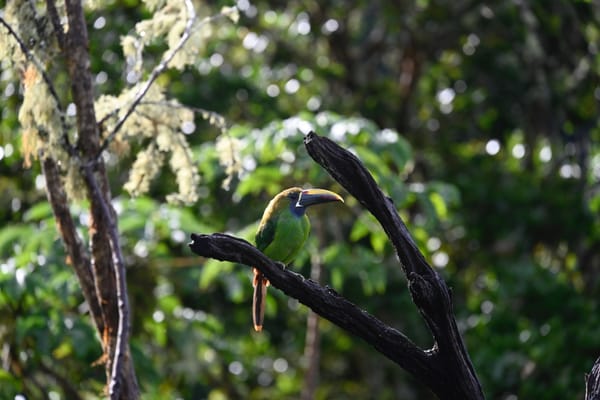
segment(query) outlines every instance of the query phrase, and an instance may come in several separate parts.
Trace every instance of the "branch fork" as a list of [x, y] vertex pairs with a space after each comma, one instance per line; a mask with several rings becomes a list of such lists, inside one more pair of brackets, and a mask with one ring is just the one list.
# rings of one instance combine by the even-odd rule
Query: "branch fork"
[[305, 139], [305, 146], [310, 156], [367, 209], [375, 216], [387, 234], [399, 257], [400, 265], [407, 277], [412, 298], [430, 330], [435, 341], [434, 347], [423, 351], [401, 332], [389, 326], [347, 300], [330, 287], [323, 287], [317, 283], [280, 266], [246, 241], [232, 236], [217, 233], [210, 235], [191, 234], [190, 250], [201, 256], [240, 263], [257, 268], [268, 278], [272, 285], [309, 307], [315, 312], [348, 332], [360, 337], [382, 354], [402, 367], [442, 399], [480, 400], [484, 398], [481, 387], [456, 324], [452, 310], [451, 293], [441, 276], [429, 265], [415, 243], [396, 210], [392, 200], [383, 193], [372, 176], [357, 157], [330, 140], [310, 132]]

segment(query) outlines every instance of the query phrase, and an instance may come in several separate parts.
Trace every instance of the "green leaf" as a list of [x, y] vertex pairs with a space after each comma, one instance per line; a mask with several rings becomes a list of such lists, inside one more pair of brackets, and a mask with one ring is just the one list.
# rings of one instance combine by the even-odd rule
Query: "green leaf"
[[370, 234], [370, 231], [366, 224], [360, 219], [358, 219], [354, 224], [350, 233], [349, 239], [355, 242]]
[[209, 233], [214, 230], [208, 225], [200, 221], [191, 209], [179, 209], [180, 215], [180, 229], [188, 233], [194, 232], [195, 233]]
[[448, 210], [445, 202], [443, 197], [439, 193], [435, 192], [431, 192], [429, 195], [429, 199], [435, 210], [436, 215], [440, 219], [447, 219]]
[[331, 281], [332, 285], [336, 290], [341, 291], [343, 288], [344, 279], [344, 275], [342, 269], [339, 267], [333, 267], [330, 272], [331, 276]]
[[148, 220], [142, 213], [128, 213], [121, 216], [118, 221], [119, 231], [123, 234], [128, 234], [132, 232], [138, 231], [143, 229], [146, 224]]
[[231, 271], [234, 264], [232, 263], [219, 261], [210, 259], [202, 266], [202, 270], [199, 283], [199, 287], [202, 289], [205, 289], [212, 285], [217, 278], [222, 274]]
[[380, 232], [375, 232], [371, 234], [370, 240], [371, 246], [372, 246], [375, 253], [379, 255], [383, 254], [384, 252], [385, 247], [388, 241], [387, 237], [384, 233]]
[[11, 246], [16, 242], [24, 242], [30, 236], [33, 231], [33, 227], [26, 225], [16, 225], [14, 226], [8, 226], [0, 230], [0, 254], [12, 253], [12, 249]]
[[29, 222], [38, 221], [52, 217], [53, 215], [52, 209], [49, 203], [44, 201], [37, 204], [30, 208], [24, 213], [23, 218], [23, 222]]

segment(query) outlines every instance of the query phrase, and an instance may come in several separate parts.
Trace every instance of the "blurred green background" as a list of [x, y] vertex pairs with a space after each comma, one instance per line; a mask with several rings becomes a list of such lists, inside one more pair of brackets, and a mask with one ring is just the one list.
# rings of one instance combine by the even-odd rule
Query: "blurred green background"
[[[587, 0], [481, 1], [408, 0], [403, 2], [314, 0], [195, 2], [200, 15], [212, 15], [225, 6], [238, 5], [241, 20], [216, 23], [195, 66], [163, 75], [157, 83], [184, 104], [221, 113], [230, 127], [226, 135], [198, 115], [192, 132], [185, 130], [200, 174], [199, 201], [187, 207], [168, 205], [164, 197], [174, 190], [173, 175], [166, 167], [144, 197], [132, 198], [123, 190], [135, 153], [110, 163], [109, 171], [126, 261], [133, 314], [132, 350], [143, 395], [147, 399], [298, 399], [304, 382], [306, 360], [304, 356], [307, 309], [273, 288], [269, 292], [264, 333], [252, 332], [250, 268], [198, 258], [187, 249], [190, 233], [229, 232], [251, 240], [268, 199], [288, 186], [317, 186], [340, 192], [347, 205], [310, 210], [313, 231], [307, 247], [293, 267], [308, 277], [312, 265], [323, 264], [321, 281], [407, 335], [426, 349], [433, 342], [411, 301], [396, 257], [376, 221], [307, 156], [301, 141], [310, 128], [355, 151], [393, 200], [423, 253], [453, 288], [456, 317], [488, 399], [560, 399], [584, 397], [584, 376], [600, 353], [600, 130], [599, 123], [600, 77], [600, 6]], [[84, 399], [102, 396], [104, 368], [93, 364], [102, 354], [74, 275], [68, 264], [45, 193], [38, 163], [27, 169], [23, 165], [17, 114], [22, 97], [17, 75], [4, 67], [0, 80], [0, 398], [73, 398], [70, 389]], [[430, 399], [432, 394], [372, 348], [323, 320], [317, 399]], [[117, 94], [130, 84], [119, 40], [151, 12], [136, 0], [108, 2], [88, 13], [92, 66], [97, 94]], [[71, 205], [85, 238], [88, 218], [85, 202]], [[147, 49], [145, 63], [150, 67], [157, 62], [165, 46], [157, 42]], [[58, 68], [50, 70], [61, 93], [69, 92], [66, 77]]]

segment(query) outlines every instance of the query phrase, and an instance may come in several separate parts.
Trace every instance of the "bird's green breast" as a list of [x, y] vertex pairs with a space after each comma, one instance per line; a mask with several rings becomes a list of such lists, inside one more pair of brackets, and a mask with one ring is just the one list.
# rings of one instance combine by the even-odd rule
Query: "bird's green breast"
[[302, 248], [308, 236], [310, 228], [309, 218], [305, 215], [299, 216], [295, 215], [286, 207], [271, 215], [268, 219], [262, 223], [256, 237], [257, 247], [272, 259], [280, 261], [286, 264], [292, 262]]

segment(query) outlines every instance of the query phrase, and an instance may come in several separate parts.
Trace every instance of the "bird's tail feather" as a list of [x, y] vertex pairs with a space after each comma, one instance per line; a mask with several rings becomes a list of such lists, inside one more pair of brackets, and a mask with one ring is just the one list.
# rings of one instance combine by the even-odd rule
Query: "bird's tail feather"
[[260, 271], [255, 268], [253, 269], [254, 275], [253, 282], [254, 290], [252, 310], [254, 329], [257, 331], [261, 331], [263, 326], [265, 306], [265, 302], [267, 287], [269, 283], [268, 281]]

